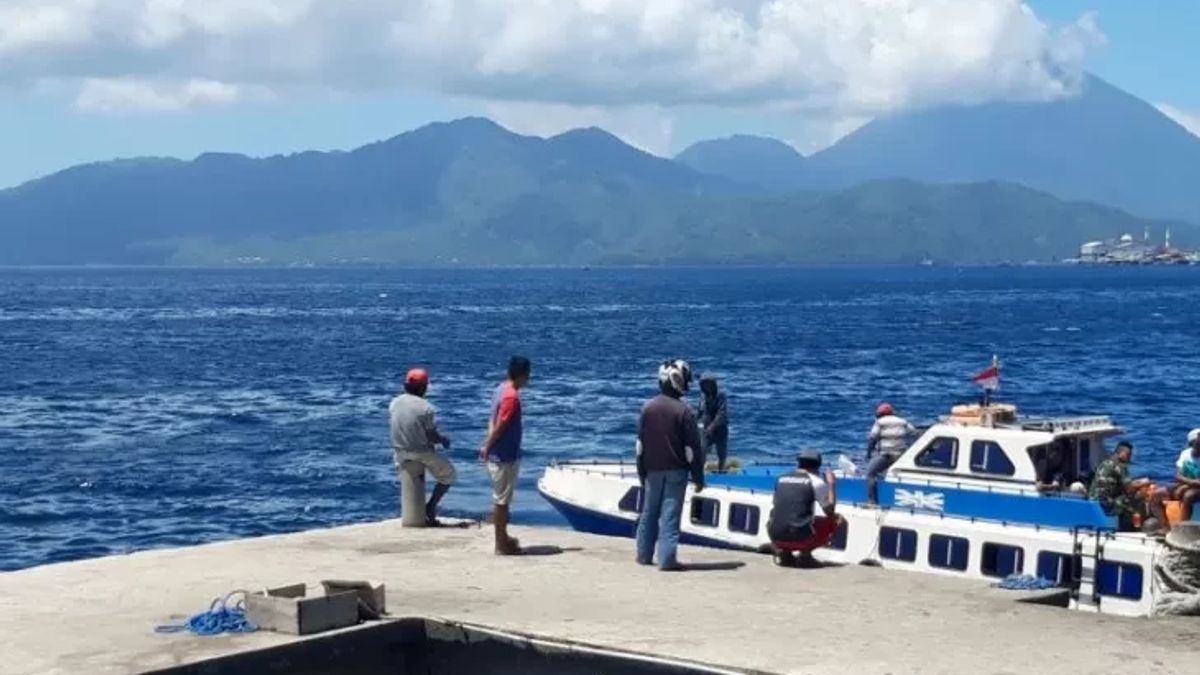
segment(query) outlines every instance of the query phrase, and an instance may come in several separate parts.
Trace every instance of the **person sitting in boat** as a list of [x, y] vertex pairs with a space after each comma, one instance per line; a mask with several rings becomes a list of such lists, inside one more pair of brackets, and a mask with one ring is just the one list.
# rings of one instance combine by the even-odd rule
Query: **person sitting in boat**
[[836, 479], [832, 471], [826, 469], [824, 481], [820, 475], [822, 459], [819, 452], [808, 450], [799, 453], [796, 472], [781, 476], [776, 483], [773, 498], [773, 504], [767, 528], [777, 564], [790, 565], [796, 562], [812, 564], [812, 551], [829, 543], [838, 527], [839, 519], [836, 513]]
[[[868, 490], [868, 502], [873, 505], [878, 505], [877, 481], [907, 448], [909, 437], [916, 434], [916, 429], [905, 419], [897, 415], [892, 405], [883, 401], [876, 409], [876, 418], [868, 437], [866, 477]], [[878, 453], [872, 460], [872, 453]]]
[[1176, 463], [1176, 485], [1172, 492], [1173, 498], [1180, 502], [1181, 520], [1185, 521], [1191, 520], [1196, 502], [1200, 500], [1200, 429], [1193, 429], [1188, 435], [1188, 446], [1180, 455]]
[[1158, 520], [1158, 533], [1165, 532], [1169, 527], [1164, 508], [1165, 490], [1157, 487], [1147, 478], [1131, 479], [1128, 474], [1134, 446], [1129, 441], [1121, 441], [1111, 456], [1100, 463], [1095, 472], [1089, 496], [1098, 502], [1105, 513], [1118, 519], [1118, 527], [1125, 531], [1135, 530], [1142, 525], [1141, 518], [1151, 515]]
[[1037, 491], [1044, 493], [1061, 493], [1070, 486], [1073, 488], [1082, 484], [1069, 482], [1067, 473], [1068, 469], [1067, 458], [1070, 453], [1069, 442], [1065, 439], [1059, 439], [1047, 446], [1041, 446], [1035, 454], [1034, 463]]
[[702, 438], [706, 457], [710, 450], [715, 450], [717, 458], [717, 473], [724, 473], [727, 461], [729, 430], [727, 412], [727, 397], [725, 392], [720, 390], [717, 378], [711, 374], [706, 374], [699, 379], [701, 394], [697, 408], [697, 412], [703, 431]]

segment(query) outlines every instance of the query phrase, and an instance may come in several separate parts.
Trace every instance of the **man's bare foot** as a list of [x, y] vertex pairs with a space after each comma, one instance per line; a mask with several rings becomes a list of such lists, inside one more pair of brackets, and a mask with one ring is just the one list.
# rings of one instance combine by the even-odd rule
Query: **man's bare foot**
[[510, 537], [504, 544], [498, 545], [495, 550], [495, 554], [504, 556], [515, 555], [519, 555], [521, 551], [518, 540]]

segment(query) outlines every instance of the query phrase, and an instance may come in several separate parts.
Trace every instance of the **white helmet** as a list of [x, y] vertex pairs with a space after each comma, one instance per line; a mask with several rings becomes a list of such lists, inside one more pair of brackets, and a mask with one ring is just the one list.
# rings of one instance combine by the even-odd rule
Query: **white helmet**
[[1189, 445], [1193, 444], [1200, 435], [1200, 428], [1197, 428], [1190, 431], [1187, 436], [1187, 442]]
[[670, 388], [677, 396], [683, 396], [688, 392], [692, 378], [691, 368], [687, 362], [681, 359], [665, 360], [658, 370], [658, 380], [660, 384]]

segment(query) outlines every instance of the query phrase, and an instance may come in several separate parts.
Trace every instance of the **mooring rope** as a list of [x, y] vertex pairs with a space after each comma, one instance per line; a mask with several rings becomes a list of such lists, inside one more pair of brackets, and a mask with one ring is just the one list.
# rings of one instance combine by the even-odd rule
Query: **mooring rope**
[[1007, 576], [999, 582], [995, 584], [995, 587], [1006, 590], [1020, 590], [1024, 591], [1037, 590], [1045, 590], [1057, 587], [1055, 582], [1039, 576], [1024, 574], [1016, 574], [1014, 573]]
[[[228, 633], [247, 633], [257, 631], [258, 627], [247, 619], [244, 603], [246, 591], [236, 590], [214, 600], [208, 610], [194, 615], [182, 623], [156, 626], [155, 633], [175, 633], [187, 631], [199, 636], [212, 636]], [[240, 594], [242, 598], [230, 604], [231, 598]]]

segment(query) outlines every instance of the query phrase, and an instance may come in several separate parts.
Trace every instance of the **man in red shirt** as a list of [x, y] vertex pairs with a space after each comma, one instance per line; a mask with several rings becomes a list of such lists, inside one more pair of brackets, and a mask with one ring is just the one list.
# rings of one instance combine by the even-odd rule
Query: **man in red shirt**
[[508, 535], [507, 528], [510, 517], [511, 503], [519, 475], [522, 438], [522, 412], [519, 391], [530, 381], [531, 363], [526, 357], [514, 356], [510, 361], [506, 380], [498, 387], [494, 396], [488, 434], [480, 449], [480, 459], [486, 463], [493, 485], [493, 521], [495, 532], [495, 551], [497, 555], [512, 555], [520, 553], [519, 542]]

